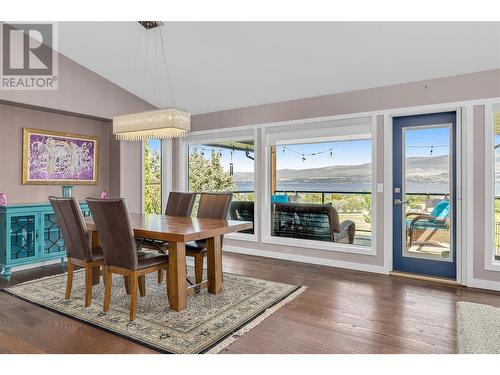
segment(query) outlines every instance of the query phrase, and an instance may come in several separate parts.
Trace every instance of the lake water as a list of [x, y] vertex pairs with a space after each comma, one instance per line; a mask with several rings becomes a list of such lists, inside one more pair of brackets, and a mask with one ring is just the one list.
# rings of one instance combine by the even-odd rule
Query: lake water
[[[278, 191], [307, 191], [330, 192], [366, 192], [371, 191], [371, 183], [336, 183], [336, 184], [320, 182], [316, 183], [290, 183], [278, 183], [277, 188]], [[410, 184], [408, 187], [408, 192], [413, 193], [419, 193], [424, 194], [428, 193], [433, 194], [445, 194], [449, 192], [449, 187], [445, 184]], [[254, 191], [254, 184], [251, 182], [238, 182], [236, 184], [239, 191]]]

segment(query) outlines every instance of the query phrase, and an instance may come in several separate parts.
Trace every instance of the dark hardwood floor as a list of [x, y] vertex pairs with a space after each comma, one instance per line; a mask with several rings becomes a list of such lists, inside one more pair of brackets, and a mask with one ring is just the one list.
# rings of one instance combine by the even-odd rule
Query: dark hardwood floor
[[[444, 285], [408, 279], [272, 259], [224, 253], [224, 271], [275, 281], [307, 286], [306, 291], [235, 342], [224, 353], [454, 353], [456, 345], [456, 324], [455, 303], [462, 300], [487, 304], [500, 307], [500, 293]], [[0, 292], [0, 353], [155, 353], [149, 349], [125, 339], [20, 300]], [[54, 265], [14, 273], [10, 284], [0, 280], [0, 288], [28, 280], [62, 272], [60, 265]]]

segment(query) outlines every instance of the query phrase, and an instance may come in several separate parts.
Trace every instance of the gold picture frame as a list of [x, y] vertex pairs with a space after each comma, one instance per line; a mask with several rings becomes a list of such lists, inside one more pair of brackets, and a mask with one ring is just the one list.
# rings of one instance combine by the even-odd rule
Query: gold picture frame
[[97, 185], [98, 181], [99, 159], [99, 137], [30, 128], [23, 128], [23, 160], [22, 185]]

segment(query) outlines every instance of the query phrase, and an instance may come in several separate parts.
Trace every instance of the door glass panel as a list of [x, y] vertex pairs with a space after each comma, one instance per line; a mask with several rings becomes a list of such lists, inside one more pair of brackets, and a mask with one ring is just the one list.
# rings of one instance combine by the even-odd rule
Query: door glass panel
[[439, 126], [414, 127], [403, 129], [403, 140], [404, 144], [403, 163], [404, 168], [403, 179], [403, 256], [437, 260], [452, 261], [451, 246], [452, 205], [451, 162], [451, 128], [448, 124]]
[[44, 236], [43, 255], [50, 255], [63, 252], [65, 251], [65, 247], [63, 237], [60, 229], [56, 223], [56, 215], [52, 213], [44, 214]]
[[10, 240], [11, 244], [10, 249], [10, 258], [12, 261], [21, 260], [34, 257], [35, 255], [35, 238], [36, 234], [35, 229], [35, 215], [24, 215], [22, 216], [15, 216], [10, 218]]

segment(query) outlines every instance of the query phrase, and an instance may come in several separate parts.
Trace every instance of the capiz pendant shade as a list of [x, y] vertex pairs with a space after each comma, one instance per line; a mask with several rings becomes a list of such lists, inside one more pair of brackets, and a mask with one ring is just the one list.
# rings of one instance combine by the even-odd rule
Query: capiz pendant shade
[[117, 116], [113, 118], [113, 133], [118, 140], [131, 141], [142, 141], [150, 139], [168, 139], [186, 136], [190, 129], [190, 114], [173, 108]]

